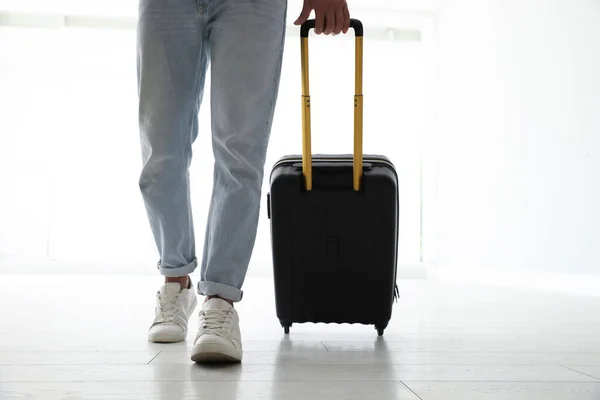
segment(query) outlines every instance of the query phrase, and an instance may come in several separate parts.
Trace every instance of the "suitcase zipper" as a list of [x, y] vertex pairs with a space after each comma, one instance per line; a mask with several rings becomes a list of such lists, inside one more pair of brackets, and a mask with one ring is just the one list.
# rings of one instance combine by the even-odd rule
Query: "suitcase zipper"
[[399, 291], [398, 286], [399, 285], [395, 284], [394, 291], [394, 298], [396, 302], [397, 303], [400, 296], [399, 295]]

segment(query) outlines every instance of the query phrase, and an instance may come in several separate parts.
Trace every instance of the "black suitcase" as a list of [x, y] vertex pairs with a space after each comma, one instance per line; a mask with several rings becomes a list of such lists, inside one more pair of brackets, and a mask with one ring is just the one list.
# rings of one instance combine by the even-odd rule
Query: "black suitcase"
[[396, 283], [399, 205], [398, 192], [398, 179], [393, 163], [383, 155], [362, 155], [362, 49], [363, 29], [360, 21], [353, 19], [351, 24], [356, 36], [356, 77], [354, 154], [311, 155], [310, 120], [310, 97], [308, 91], [308, 33], [314, 26], [314, 20], [307, 21], [301, 28], [303, 89], [303, 154], [283, 157], [273, 167], [270, 177], [270, 189], [266, 199], [271, 228], [276, 313], [286, 334], [293, 323], [342, 323], [374, 325], [381, 336], [391, 317], [393, 303], [399, 294]]

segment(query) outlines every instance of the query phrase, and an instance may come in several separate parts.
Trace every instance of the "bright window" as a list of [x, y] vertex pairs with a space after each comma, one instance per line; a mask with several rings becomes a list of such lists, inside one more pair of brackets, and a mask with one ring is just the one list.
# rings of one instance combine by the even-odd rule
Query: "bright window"
[[[92, 24], [96, 29], [85, 28], [85, 19], [79, 21], [79, 27], [49, 29], [32, 27], [47, 14], [46, 2], [0, 0], [0, 10], [13, 7], [24, 12], [9, 20], [13, 26], [0, 28], [0, 119], [1, 123], [0, 144], [0, 265], [43, 263], [52, 260], [65, 265], [89, 264], [104, 268], [127, 266], [131, 272], [152, 271], [157, 257], [137, 184], [141, 163], [137, 125], [137, 99], [135, 64], [135, 30], [120, 19], [122, 29], [110, 29], [110, 18]], [[428, 48], [423, 43], [421, 32], [412, 19], [399, 20], [375, 13], [364, 12], [365, 35], [364, 87], [365, 103], [365, 153], [387, 154], [397, 166], [401, 184], [400, 265], [417, 265], [421, 258], [421, 179], [422, 143], [430, 128], [431, 103]], [[313, 123], [313, 152], [318, 153], [348, 153], [352, 151], [352, 105], [354, 66], [354, 43], [351, 36], [331, 38], [311, 35], [310, 46]], [[289, 26], [281, 86], [267, 164], [264, 191], [266, 195], [270, 167], [280, 156], [301, 151], [299, 39], [296, 28]], [[208, 78], [200, 117], [200, 134], [195, 144], [191, 177], [198, 244], [201, 243], [211, 184], [212, 154], [210, 144], [209, 96], [210, 82]], [[270, 273], [270, 250], [269, 225], [263, 201], [260, 227], [250, 274]], [[135, 17], [135, 2], [102, 2], [115, 15]], [[28, 15], [27, 6], [37, 7], [38, 17], [18, 26]], [[64, 6], [89, 6], [98, 2], [64, 2]], [[296, 10], [290, 10], [290, 19], [295, 18]]]

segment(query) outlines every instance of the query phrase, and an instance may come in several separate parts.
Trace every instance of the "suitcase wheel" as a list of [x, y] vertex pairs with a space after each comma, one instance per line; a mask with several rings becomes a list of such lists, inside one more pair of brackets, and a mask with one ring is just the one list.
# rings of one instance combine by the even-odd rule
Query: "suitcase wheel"
[[378, 336], [383, 336], [386, 326], [387, 328], [387, 323], [383, 324], [376, 324], [375, 326], [376, 331], [377, 329]]
[[292, 322], [288, 321], [282, 321], [284, 320], [280, 321], [281, 325], [284, 329], [284, 333], [287, 334], [289, 334], [290, 328], [292, 326]]

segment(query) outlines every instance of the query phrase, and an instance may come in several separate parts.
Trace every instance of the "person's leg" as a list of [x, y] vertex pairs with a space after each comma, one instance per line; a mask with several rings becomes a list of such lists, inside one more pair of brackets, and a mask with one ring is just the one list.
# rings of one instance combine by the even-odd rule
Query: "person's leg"
[[[242, 287], [253, 250], [257, 229], [266, 154], [279, 87], [284, 43], [287, 0], [219, 0], [211, 3], [213, 18], [208, 26], [211, 55], [211, 100], [213, 147], [215, 158], [213, 191], [207, 224], [198, 294], [220, 297], [206, 302], [200, 320], [200, 328], [192, 355], [194, 361], [230, 360], [235, 361], [241, 359], [241, 345], [237, 316], [231, 305], [221, 299], [237, 302], [242, 298]], [[210, 335], [212, 326], [225, 327], [230, 337], [223, 339], [223, 335]], [[226, 315], [220, 321], [215, 315], [221, 311]]]
[[205, 19], [193, 1], [165, 0], [140, 0], [138, 28], [138, 65], [139, 119], [143, 164], [139, 184], [160, 258], [158, 269], [167, 282], [157, 293], [156, 317], [150, 329], [149, 340], [153, 341], [170, 342], [184, 340], [187, 333], [187, 322], [196, 305], [196, 293], [187, 276], [197, 268], [192, 218], [188, 169], [191, 161], [191, 146], [197, 135], [198, 113], [208, 59], [205, 40]]

